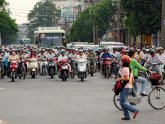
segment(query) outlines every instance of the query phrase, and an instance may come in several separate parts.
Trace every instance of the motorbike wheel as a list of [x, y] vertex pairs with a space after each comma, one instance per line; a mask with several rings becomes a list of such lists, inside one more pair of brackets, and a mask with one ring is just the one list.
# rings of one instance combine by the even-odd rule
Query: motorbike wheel
[[63, 73], [63, 80], [66, 81], [67, 79], [67, 74], [65, 70]]
[[23, 80], [24, 79], [26, 78], [26, 72], [24, 68], [22, 71]]
[[20, 75], [19, 73], [19, 79], [23, 78], [22, 77], [21, 73]]
[[50, 74], [51, 78], [54, 78], [54, 69], [52, 67], [50, 70]]
[[15, 81], [15, 77], [14, 72], [11, 72], [12, 83], [13, 82]]
[[45, 76], [46, 76], [46, 70], [47, 69], [43, 68], [42, 75]]
[[32, 74], [31, 73], [32, 78], [35, 78], [36, 74], [35, 76], [35, 72], [31, 72]]

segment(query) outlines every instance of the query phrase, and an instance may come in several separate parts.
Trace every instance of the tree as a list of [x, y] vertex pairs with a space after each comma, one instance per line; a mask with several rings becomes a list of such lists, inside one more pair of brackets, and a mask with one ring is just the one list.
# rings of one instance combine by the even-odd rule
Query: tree
[[0, 5], [2, 9], [3, 8], [0, 12], [0, 30], [2, 41], [2, 43], [7, 44], [12, 43], [16, 40], [18, 29], [17, 24], [16, 24], [14, 19], [11, 18], [9, 14], [6, 10], [5, 7], [7, 6], [7, 2], [6, 4], [5, 0], [1, 0], [3, 1], [0, 1]]
[[106, 30], [110, 28], [110, 23], [112, 18], [116, 11], [116, 6], [113, 6], [112, 4], [112, 0], [104, 0], [102, 1], [94, 7], [91, 11], [91, 16], [94, 23], [98, 31], [98, 34], [100, 38], [105, 34]]
[[94, 24], [97, 29], [98, 33], [98, 37], [101, 38], [110, 27], [110, 23], [113, 15], [114, 15], [116, 8], [116, 7], [112, 5], [112, 0], [103, 0], [94, 7], [90, 7], [82, 12], [80, 14], [78, 18], [74, 23], [71, 29], [71, 31], [70, 36], [71, 40], [80, 41], [89, 41], [91, 42], [93, 38], [93, 26]]
[[161, 12], [162, 0], [121, 0], [122, 7], [127, 11], [127, 19], [125, 21], [126, 27], [127, 25], [129, 29], [131, 34], [135, 36], [139, 35], [144, 34], [148, 35], [149, 34], [155, 33], [160, 30], [161, 24]]
[[93, 27], [92, 29], [93, 25], [92, 20], [91, 20], [89, 12], [90, 12], [90, 9], [88, 8], [81, 13], [80, 14], [77, 19], [74, 23], [71, 28], [70, 34], [69, 37], [70, 35], [70, 40], [73, 41], [87, 42], [91, 42], [92, 40], [92, 35]]
[[60, 17], [60, 10], [57, 10], [55, 4], [50, 0], [45, 0], [47, 1], [43, 1], [37, 2], [33, 9], [33, 10], [30, 11], [28, 15], [28, 19], [30, 23], [29, 28], [30, 33], [29, 34], [31, 38], [33, 37], [33, 33], [34, 31], [37, 27], [48, 26], [48, 27], [50, 26], [54, 26], [55, 24], [55, 19], [56, 17]]

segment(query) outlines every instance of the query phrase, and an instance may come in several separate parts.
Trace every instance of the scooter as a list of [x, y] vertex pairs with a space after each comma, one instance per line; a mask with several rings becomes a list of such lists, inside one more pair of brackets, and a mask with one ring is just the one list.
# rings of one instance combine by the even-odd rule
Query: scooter
[[77, 68], [77, 64], [76, 60], [71, 59], [73, 60], [70, 61], [71, 69], [72, 67], [71, 77], [74, 78], [74, 77], [77, 73], [77, 69], [75, 68]]
[[23, 79], [27, 78], [26, 77], [26, 71], [25, 64], [23, 60], [22, 59], [18, 65], [18, 72], [17, 74], [19, 77], [20, 80], [23, 76]]
[[160, 66], [159, 65], [161, 64], [154, 63], [150, 63], [150, 71], [151, 69], [150, 80], [152, 85], [160, 85], [161, 83], [161, 79], [162, 77], [159, 71]]
[[39, 62], [39, 69], [41, 76], [46, 76], [47, 72], [48, 61], [45, 59], [41, 59]]
[[105, 77], [106, 79], [108, 76], [108, 79], [111, 75], [111, 68], [112, 60], [108, 58], [104, 59], [103, 58], [103, 63], [104, 67], [103, 70], [103, 74]]
[[16, 61], [12, 61], [10, 64], [10, 76], [12, 80], [10, 81], [14, 82], [15, 80], [16, 75], [17, 73], [16, 74], [17, 70], [17, 66], [18, 68], [17, 63]]
[[60, 70], [59, 79], [60, 77], [63, 81], [67, 81], [67, 79], [69, 76], [69, 71], [68, 60], [63, 60], [59, 61], [60, 63]]
[[89, 59], [89, 63], [90, 67], [88, 68], [90, 68], [90, 72], [89, 72], [91, 75], [92, 77], [93, 75], [95, 71], [95, 70], [94, 66], [96, 61], [94, 60], [96, 59]]
[[29, 67], [30, 75], [33, 77], [31, 78], [35, 78], [37, 74], [38, 67], [38, 63], [36, 58], [31, 58], [29, 61]]
[[78, 78], [82, 79], [80, 80], [83, 81], [85, 77], [86, 79], [87, 77], [87, 60], [83, 59], [81, 59], [76, 62], [79, 64], [77, 64]]
[[54, 78], [55, 73], [56, 69], [56, 67], [55, 69], [56, 64], [53, 59], [50, 59], [48, 63], [48, 75], [52, 77], [50, 78]]

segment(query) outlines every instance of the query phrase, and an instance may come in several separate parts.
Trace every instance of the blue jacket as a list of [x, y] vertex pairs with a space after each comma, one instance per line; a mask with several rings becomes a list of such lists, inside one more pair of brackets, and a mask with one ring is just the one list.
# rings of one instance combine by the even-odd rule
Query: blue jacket
[[101, 58], [105, 58], [103, 59], [107, 58], [111, 58], [113, 56], [109, 53], [103, 53], [101, 57]]

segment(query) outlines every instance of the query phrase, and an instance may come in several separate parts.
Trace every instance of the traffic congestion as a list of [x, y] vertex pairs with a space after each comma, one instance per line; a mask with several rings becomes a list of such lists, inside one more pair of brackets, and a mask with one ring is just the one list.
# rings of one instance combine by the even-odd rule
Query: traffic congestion
[[[13, 82], [20, 79], [26, 79], [29, 75], [34, 81], [36, 77], [44, 76], [48, 75], [51, 79], [55, 78], [59, 78], [63, 81], [68, 81], [70, 78], [74, 79], [76, 75], [82, 82], [89, 76], [93, 77], [96, 73], [100, 73], [105, 78], [114, 79], [118, 82], [114, 82], [114, 86], [113, 90], [115, 95], [113, 99], [115, 107], [120, 110], [124, 110], [125, 117], [121, 120], [131, 120], [128, 111], [133, 112], [134, 116], [134, 120], [140, 111], [136, 109], [135, 110], [134, 105], [141, 103], [141, 99], [146, 96], [150, 99], [148, 102], [154, 109], [159, 110], [163, 109], [165, 106], [165, 102], [161, 95], [165, 95], [165, 90], [159, 85], [164, 85], [163, 78], [164, 80], [164, 70], [165, 56], [164, 51], [162, 47], [156, 48], [151, 48], [145, 47], [141, 49], [129, 48], [119, 48], [113, 47], [113, 49], [110, 53], [109, 49], [99, 47], [95, 52], [92, 47], [88, 49], [83, 49], [83, 47], [77, 48], [53, 47], [55, 48], [36, 48], [33, 46], [22, 46], [18, 47], [14, 46], [1, 46], [0, 55], [0, 78], [7, 78]], [[141, 88], [140, 97], [137, 93], [137, 83], [141, 83], [142, 87]], [[152, 97], [159, 101], [156, 105], [152, 100]], [[126, 104], [129, 100], [130, 105]], [[127, 96], [130, 99], [126, 99]]]

